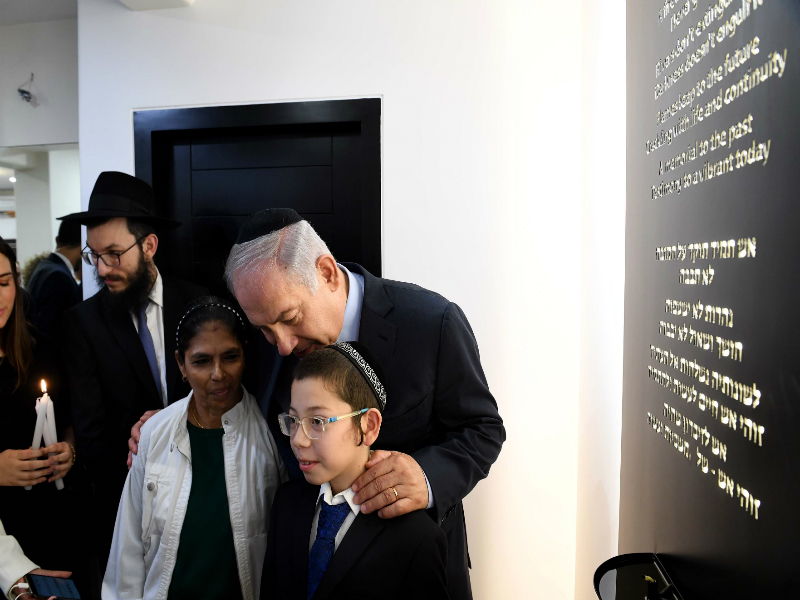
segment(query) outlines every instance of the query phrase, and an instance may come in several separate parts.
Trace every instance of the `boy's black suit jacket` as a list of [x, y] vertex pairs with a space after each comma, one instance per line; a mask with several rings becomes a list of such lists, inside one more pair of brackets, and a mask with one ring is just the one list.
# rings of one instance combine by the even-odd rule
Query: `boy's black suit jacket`
[[[343, 263], [349, 270], [364, 277], [364, 294], [358, 341], [368, 347], [381, 362], [386, 377], [387, 403], [380, 435], [373, 448], [400, 451], [411, 455], [422, 467], [431, 485], [435, 506], [427, 512], [445, 531], [448, 541], [448, 590], [451, 598], [462, 600], [471, 598], [468, 549], [462, 500], [487, 473], [498, 456], [505, 437], [505, 430], [482, 369], [476, 339], [462, 310], [438, 294], [414, 285], [375, 277], [358, 264]], [[291, 476], [302, 477], [289, 447], [288, 438], [279, 432], [277, 414], [289, 410], [292, 373], [298, 360], [292, 356], [281, 358], [276, 353], [262, 361], [256, 393]]]
[[32, 275], [27, 288], [34, 302], [33, 323], [37, 330], [51, 337], [55, 337], [57, 324], [63, 312], [73, 307], [81, 301], [80, 289], [72, 273], [62, 259], [54, 253], [39, 262]]
[[[418, 511], [394, 519], [384, 520], [374, 514], [357, 516], [335, 552], [314, 595], [313, 600], [339, 599], [343, 598], [387, 600], [441, 600], [449, 598], [446, 583], [447, 541], [443, 531], [424, 513]], [[273, 506], [268, 537], [267, 552], [261, 587], [261, 600], [307, 600], [307, 586], [309, 546], [312, 523], [320, 488], [301, 480], [286, 483], [278, 491]]]
[[[121, 492], [127, 475], [126, 461], [131, 428], [145, 411], [163, 408], [145, 353], [129, 312], [115, 309], [108, 302], [108, 289], [104, 287], [97, 294], [64, 313], [61, 344], [72, 396], [72, 413], [78, 457], [87, 467], [94, 483], [97, 515], [96, 522], [101, 558], [101, 569], [105, 567], [103, 556], [109, 549]], [[162, 275], [163, 289], [163, 312], [167, 390], [169, 404], [184, 397], [191, 391], [189, 385], [183, 382], [174, 357], [176, 328], [185, 305], [192, 300], [207, 294], [207, 290], [189, 282]]]

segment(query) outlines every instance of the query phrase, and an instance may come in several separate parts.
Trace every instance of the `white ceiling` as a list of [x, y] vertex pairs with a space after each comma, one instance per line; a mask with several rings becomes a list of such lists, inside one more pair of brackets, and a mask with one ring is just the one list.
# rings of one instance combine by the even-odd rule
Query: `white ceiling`
[[60, 20], [77, 18], [77, 0], [0, 0], [0, 26], [17, 24]]

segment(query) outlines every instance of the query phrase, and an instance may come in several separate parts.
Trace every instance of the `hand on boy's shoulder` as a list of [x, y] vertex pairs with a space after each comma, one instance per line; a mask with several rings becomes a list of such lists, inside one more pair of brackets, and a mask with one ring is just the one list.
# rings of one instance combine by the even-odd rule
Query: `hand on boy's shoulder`
[[353, 483], [352, 490], [357, 492], [354, 501], [361, 506], [361, 512], [367, 514], [377, 511], [381, 518], [393, 518], [413, 511], [428, 508], [428, 488], [423, 470], [412, 456], [399, 452], [376, 450], [366, 464], [368, 470]]

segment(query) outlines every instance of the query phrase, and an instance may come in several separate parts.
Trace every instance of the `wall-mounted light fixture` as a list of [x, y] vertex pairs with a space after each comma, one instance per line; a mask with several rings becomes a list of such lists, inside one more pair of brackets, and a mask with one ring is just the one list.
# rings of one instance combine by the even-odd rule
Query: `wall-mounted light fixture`
[[[34, 79], [34, 75], [32, 72], [29, 80], [18, 87], [17, 91], [23, 100], [29, 103], [34, 99], [32, 92], [32, 84]], [[25, 89], [25, 86], [28, 86], [28, 89]]]

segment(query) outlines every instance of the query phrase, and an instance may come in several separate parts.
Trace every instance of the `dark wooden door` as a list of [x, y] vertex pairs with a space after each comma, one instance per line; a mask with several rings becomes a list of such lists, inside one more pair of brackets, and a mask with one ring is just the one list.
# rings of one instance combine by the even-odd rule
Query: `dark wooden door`
[[308, 220], [326, 242], [337, 260], [358, 262], [377, 275], [381, 273], [380, 232], [380, 99], [277, 104], [151, 111], [139, 111], [134, 116], [136, 175], [152, 184], [162, 213], [183, 222], [178, 229], [161, 233], [156, 262], [163, 272], [195, 281], [218, 293], [224, 293], [222, 278], [224, 262], [242, 223], [254, 212], [269, 207], [292, 207]]

